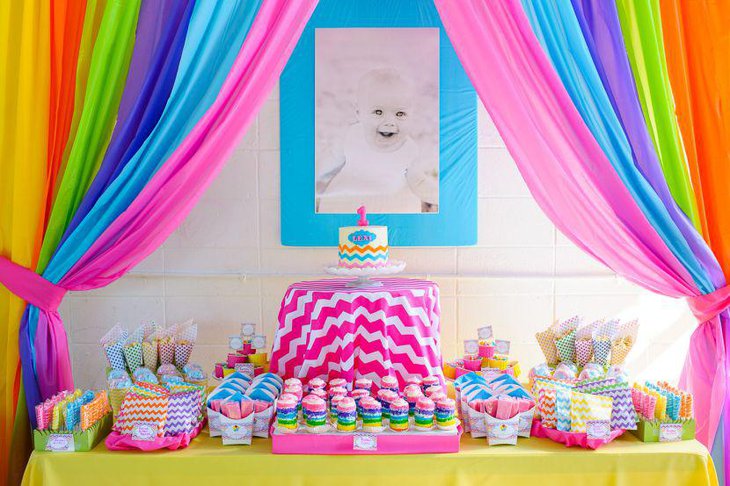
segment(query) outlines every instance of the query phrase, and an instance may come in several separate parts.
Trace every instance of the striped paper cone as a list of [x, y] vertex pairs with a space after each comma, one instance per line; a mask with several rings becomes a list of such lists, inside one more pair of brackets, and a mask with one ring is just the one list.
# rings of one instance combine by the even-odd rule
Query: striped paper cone
[[592, 339], [581, 339], [575, 341], [575, 350], [576, 354], [577, 364], [581, 367], [585, 366], [589, 361], [592, 355], [593, 349]]
[[559, 357], [561, 361], [575, 362], [575, 330], [569, 332], [555, 341]]
[[132, 373], [133, 372], [142, 365], [142, 346], [140, 342], [136, 342], [129, 344], [125, 345], [124, 350], [125, 359], [128, 367]]

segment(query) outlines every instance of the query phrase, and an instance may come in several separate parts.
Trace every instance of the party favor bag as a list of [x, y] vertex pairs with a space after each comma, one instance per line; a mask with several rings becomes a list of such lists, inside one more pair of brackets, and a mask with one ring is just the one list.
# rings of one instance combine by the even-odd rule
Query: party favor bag
[[537, 394], [537, 404], [538, 412], [545, 427], [552, 428], [556, 428], [557, 424], [556, 405], [556, 397], [557, 389], [553, 387], [541, 387]]
[[572, 422], [571, 409], [571, 398], [573, 394], [571, 390], [559, 388], [556, 392], [555, 408], [556, 412], [556, 429], [563, 431], [570, 431]]
[[611, 342], [611, 354], [610, 365], [618, 365], [623, 364], [629, 352], [635, 343], [638, 332], [638, 321], [634, 320], [621, 325], [615, 337]]
[[167, 418], [167, 411], [169, 398], [168, 394], [155, 396], [145, 395], [141, 395], [130, 391], [125, 397], [118, 417], [113, 429], [117, 432], [124, 434], [133, 434], [136, 427], [143, 425], [154, 429], [157, 437], [163, 437]]
[[636, 430], [638, 419], [631, 395], [631, 389], [626, 384], [617, 384], [612, 386], [606, 387], [595, 391], [594, 394], [612, 398], [611, 429]]
[[572, 392], [570, 399], [570, 423], [569, 432], [586, 433], [586, 423], [589, 421], [603, 421], [610, 422], [612, 410], [612, 398], [604, 396], [586, 394], [578, 392]]
[[115, 325], [101, 338], [100, 342], [104, 350], [105, 355], [111, 368], [124, 370], [125, 366], [124, 351], [123, 353], [124, 343], [128, 336], [128, 331], [119, 325]]
[[175, 363], [178, 368], [183, 368], [189, 361], [195, 343], [197, 339], [197, 324], [195, 324], [191, 321], [187, 321], [182, 327], [177, 336], [175, 344]]
[[164, 429], [166, 435], [170, 436], [185, 433], [190, 433], [197, 425], [202, 400], [199, 393], [195, 391], [186, 391], [188, 392], [174, 393], [169, 396], [167, 417]]

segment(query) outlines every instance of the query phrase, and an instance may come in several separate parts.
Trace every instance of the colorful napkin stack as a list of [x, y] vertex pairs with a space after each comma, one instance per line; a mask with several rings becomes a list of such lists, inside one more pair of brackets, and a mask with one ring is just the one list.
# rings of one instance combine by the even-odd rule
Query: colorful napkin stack
[[64, 391], [37, 405], [35, 409], [38, 430], [63, 431], [84, 431], [90, 428], [100, 420], [111, 410], [106, 391], [76, 390], [72, 392]]

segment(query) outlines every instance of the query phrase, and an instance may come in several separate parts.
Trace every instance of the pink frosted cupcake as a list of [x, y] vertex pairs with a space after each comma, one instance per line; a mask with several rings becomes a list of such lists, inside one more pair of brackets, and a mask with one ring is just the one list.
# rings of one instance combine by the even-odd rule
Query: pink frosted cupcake
[[338, 396], [347, 396], [348, 392], [346, 388], [337, 386], [338, 387], [331, 387], [329, 390], [329, 397], [331, 401], [333, 397]]
[[351, 394], [352, 398], [355, 400], [358, 416], [361, 417], [362, 410], [360, 405], [360, 401], [364, 398], [371, 396], [369, 390], [361, 389], [355, 389]]
[[434, 376], [428, 376], [424, 378], [423, 378], [421, 386], [424, 391], [429, 387], [435, 385], [440, 385], [440, 381], [438, 377]]
[[419, 387], [423, 386], [422, 385], [422, 381], [423, 381], [420, 377], [416, 376], [410, 376], [406, 381], [406, 385], [415, 385]]
[[393, 376], [386, 376], [381, 378], [381, 382], [380, 389], [390, 390], [397, 393], [399, 392], [399, 386], [397, 378]]
[[371, 391], [372, 387], [372, 380], [371, 380], [367, 378], [360, 378], [355, 381], [354, 387], [357, 391], [357, 389], [367, 390], [368, 392]]
[[356, 430], [357, 414], [355, 401], [349, 397], [341, 397], [337, 407], [337, 430], [341, 432], [352, 432]]
[[417, 385], [414, 384], [406, 386], [404, 390], [404, 396], [409, 406], [409, 413], [411, 416], [414, 415], [415, 407], [417, 402], [423, 395], [421, 388]]
[[448, 398], [448, 396], [444, 393], [441, 392], [437, 392], [432, 394], [429, 398], [430, 398], [436, 403], [437, 403], [441, 400]]
[[314, 390], [317, 389], [325, 389], [326, 385], [326, 384], [322, 379], [318, 378], [314, 378], [308, 381], [308, 389], [310, 393]]
[[301, 387], [302, 387], [302, 383], [300, 379], [298, 378], [293, 377], [284, 381], [284, 385], [285, 387], [291, 385], [297, 385]]
[[424, 431], [431, 430], [433, 427], [435, 410], [435, 403], [429, 398], [425, 397], [421, 397], [417, 402], [415, 410], [414, 419], [415, 429], [419, 431]]
[[334, 378], [329, 381], [328, 386], [329, 389], [337, 387], [342, 387], [346, 389], [347, 389], [349, 384], [346, 379], [340, 378]]
[[328, 428], [327, 421], [327, 405], [325, 401], [316, 396], [308, 395], [303, 401], [302, 405], [305, 418], [305, 423], [308, 431], [312, 433], [321, 433], [326, 432]]
[[398, 398], [391, 403], [390, 404], [390, 416], [389, 421], [390, 429], [397, 432], [407, 431], [409, 427], [409, 405], [403, 398]]
[[324, 388], [318, 388], [311, 390], [310, 395], [313, 395], [318, 397], [326, 401], [329, 397], [327, 392], [326, 392]]
[[337, 419], [337, 408], [339, 404], [346, 397], [344, 396], [336, 395], [331, 398], [330, 403], [330, 421], [334, 423]]
[[293, 383], [291, 384], [285, 385], [283, 392], [285, 393], [289, 393], [296, 396], [298, 400], [301, 400], [303, 396], [303, 392], [301, 384], [297, 384]]
[[391, 390], [387, 389], [382, 389], [378, 391], [378, 399], [382, 406], [382, 416], [385, 420], [390, 418], [390, 404], [399, 398], [397, 393]]
[[444, 391], [442, 386], [440, 385], [432, 385], [427, 388], [426, 388], [424, 392], [425, 396], [430, 397], [435, 393], [443, 393]]

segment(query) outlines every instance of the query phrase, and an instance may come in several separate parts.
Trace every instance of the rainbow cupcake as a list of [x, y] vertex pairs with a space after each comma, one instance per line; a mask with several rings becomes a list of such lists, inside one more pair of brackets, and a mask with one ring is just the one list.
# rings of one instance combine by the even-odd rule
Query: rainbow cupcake
[[302, 383], [300, 379], [298, 378], [293, 377], [288, 379], [287, 378], [284, 382], [285, 387], [292, 385], [297, 385], [301, 387]]
[[330, 421], [334, 423], [337, 421], [338, 413], [338, 405], [343, 399], [347, 397], [336, 395], [332, 397], [330, 404], [330, 415], [329, 413]]
[[367, 378], [360, 378], [355, 381], [354, 386], [355, 390], [361, 389], [370, 392], [372, 388], [372, 380], [371, 380]]
[[406, 386], [404, 390], [404, 396], [406, 400], [409, 405], [409, 414], [414, 415], [416, 404], [419, 398], [423, 397], [423, 394], [419, 385], [414, 384]]
[[359, 418], [363, 417], [362, 416], [362, 410], [360, 404], [361, 399], [367, 397], [371, 396], [369, 391], [364, 389], [354, 389], [351, 395], [356, 404], [357, 412]]
[[310, 393], [314, 390], [317, 389], [325, 389], [326, 385], [326, 384], [322, 379], [318, 378], [314, 378], [308, 381], [308, 389]]
[[310, 395], [316, 396], [326, 401], [328, 400], [328, 395], [327, 391], [323, 388], [316, 388], [310, 391]]
[[327, 422], [327, 405], [325, 401], [316, 396], [308, 395], [303, 401], [302, 405], [305, 418], [305, 421], [308, 431], [312, 433], [321, 433], [326, 431], [328, 427]]
[[415, 385], [419, 387], [423, 386], [422, 385], [422, 381], [423, 381], [420, 377], [416, 376], [411, 376], [413, 377], [409, 377], [406, 381], [406, 386], [411, 385]]
[[384, 419], [390, 419], [390, 404], [398, 398], [398, 394], [388, 389], [382, 389], [378, 391], [378, 399], [382, 406], [382, 415]]
[[356, 428], [357, 414], [355, 401], [349, 397], [341, 397], [337, 406], [337, 430], [343, 432], [353, 432]]
[[349, 384], [346, 379], [340, 378], [334, 378], [329, 381], [328, 386], [329, 389], [337, 387], [341, 387], [347, 389]]
[[425, 389], [424, 394], [425, 396], [430, 397], [435, 393], [443, 393], [444, 391], [443, 387], [440, 385], [431, 385]]
[[380, 432], [383, 430], [382, 411], [381, 403], [373, 397], [363, 397], [360, 401], [360, 406], [362, 410], [362, 430], [365, 432]]
[[381, 379], [380, 390], [390, 390], [396, 393], [400, 392], [399, 391], [399, 386], [397, 378], [393, 376], [386, 376]]
[[447, 397], [436, 402], [435, 414], [437, 427], [442, 430], [452, 430], [456, 428], [455, 407], [455, 401]]
[[286, 433], [290, 433], [296, 431], [298, 426], [298, 402], [297, 397], [291, 394], [283, 394], [277, 401], [276, 406], [277, 426], [280, 431]]
[[438, 377], [434, 376], [428, 376], [424, 378], [423, 379], [421, 385], [424, 392], [425, 394], [425, 390], [429, 387], [435, 385], [440, 385], [440, 381]]
[[414, 416], [415, 429], [422, 431], [430, 430], [433, 428], [435, 409], [435, 404], [429, 397], [422, 397], [417, 400]]
[[409, 405], [403, 398], [398, 398], [391, 403], [390, 404], [390, 420], [389, 418], [390, 429], [398, 432], [407, 431], [409, 427]]

